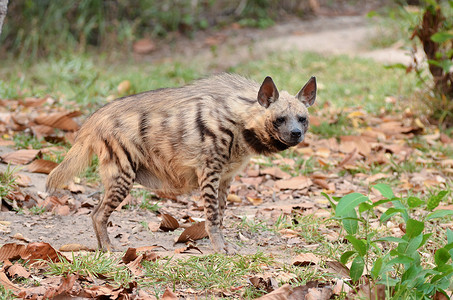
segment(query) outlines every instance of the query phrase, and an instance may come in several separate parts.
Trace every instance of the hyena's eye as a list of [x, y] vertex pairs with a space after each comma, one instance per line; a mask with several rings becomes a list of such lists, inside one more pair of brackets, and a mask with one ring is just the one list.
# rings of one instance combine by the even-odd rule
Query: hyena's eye
[[280, 125], [284, 123], [285, 121], [285, 117], [277, 117], [275, 121], [276, 125]]
[[308, 119], [304, 116], [299, 116], [299, 119], [298, 119], [300, 123], [305, 123], [307, 120]]

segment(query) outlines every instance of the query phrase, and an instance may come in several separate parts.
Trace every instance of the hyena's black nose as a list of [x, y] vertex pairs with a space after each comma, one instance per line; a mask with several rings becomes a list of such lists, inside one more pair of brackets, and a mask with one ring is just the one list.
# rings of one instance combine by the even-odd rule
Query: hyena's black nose
[[302, 133], [301, 134], [301, 130], [299, 129], [295, 129], [291, 131], [291, 136], [293, 139], [300, 138]]

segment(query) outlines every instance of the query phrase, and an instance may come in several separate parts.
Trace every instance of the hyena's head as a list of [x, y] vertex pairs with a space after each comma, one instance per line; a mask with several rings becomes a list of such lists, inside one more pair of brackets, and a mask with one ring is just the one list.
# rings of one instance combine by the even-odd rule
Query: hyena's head
[[273, 81], [270, 77], [266, 77], [261, 86], [258, 95], [258, 101], [260, 105], [266, 108], [265, 115], [265, 125], [267, 133], [277, 140], [288, 146], [292, 146], [296, 145], [302, 141], [308, 128], [308, 107], [314, 104], [316, 97], [316, 78], [312, 76], [309, 80], [294, 97], [285, 91], [279, 93]]

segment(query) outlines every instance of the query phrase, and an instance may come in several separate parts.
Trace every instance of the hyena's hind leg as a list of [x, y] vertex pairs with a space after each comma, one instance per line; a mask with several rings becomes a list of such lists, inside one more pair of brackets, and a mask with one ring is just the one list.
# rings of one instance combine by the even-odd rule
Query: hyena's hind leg
[[103, 197], [97, 206], [93, 211], [91, 216], [92, 218], [94, 230], [97, 238], [99, 248], [103, 250], [110, 251], [114, 248], [108, 236], [107, 229], [108, 220], [111, 214], [119, 205], [129, 193], [132, 187], [136, 174], [132, 165], [126, 157], [126, 150], [117, 152], [110, 151], [108, 157], [100, 159], [100, 173], [105, 192]]
[[223, 216], [223, 211], [226, 205], [226, 199], [228, 190], [228, 186], [220, 182], [220, 169], [205, 168], [199, 176], [199, 183], [202, 197], [204, 204], [204, 208], [206, 219], [206, 229], [212, 245], [215, 251], [230, 254], [236, 253], [234, 247], [225, 241], [221, 228]]

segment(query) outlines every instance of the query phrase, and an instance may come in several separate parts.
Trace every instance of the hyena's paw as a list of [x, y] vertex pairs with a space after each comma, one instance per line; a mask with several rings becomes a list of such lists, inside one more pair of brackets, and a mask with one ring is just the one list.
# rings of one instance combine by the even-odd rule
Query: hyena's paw
[[103, 252], [113, 252], [121, 250], [116, 246], [115, 247], [112, 243], [108, 242], [110, 243], [103, 243], [103, 245], [98, 247], [100, 248], [99, 249]]
[[223, 236], [219, 235], [212, 238], [211, 241], [213, 247], [216, 252], [221, 253], [227, 254], [229, 255], [233, 255], [237, 253], [237, 247], [232, 244], [225, 241]]

